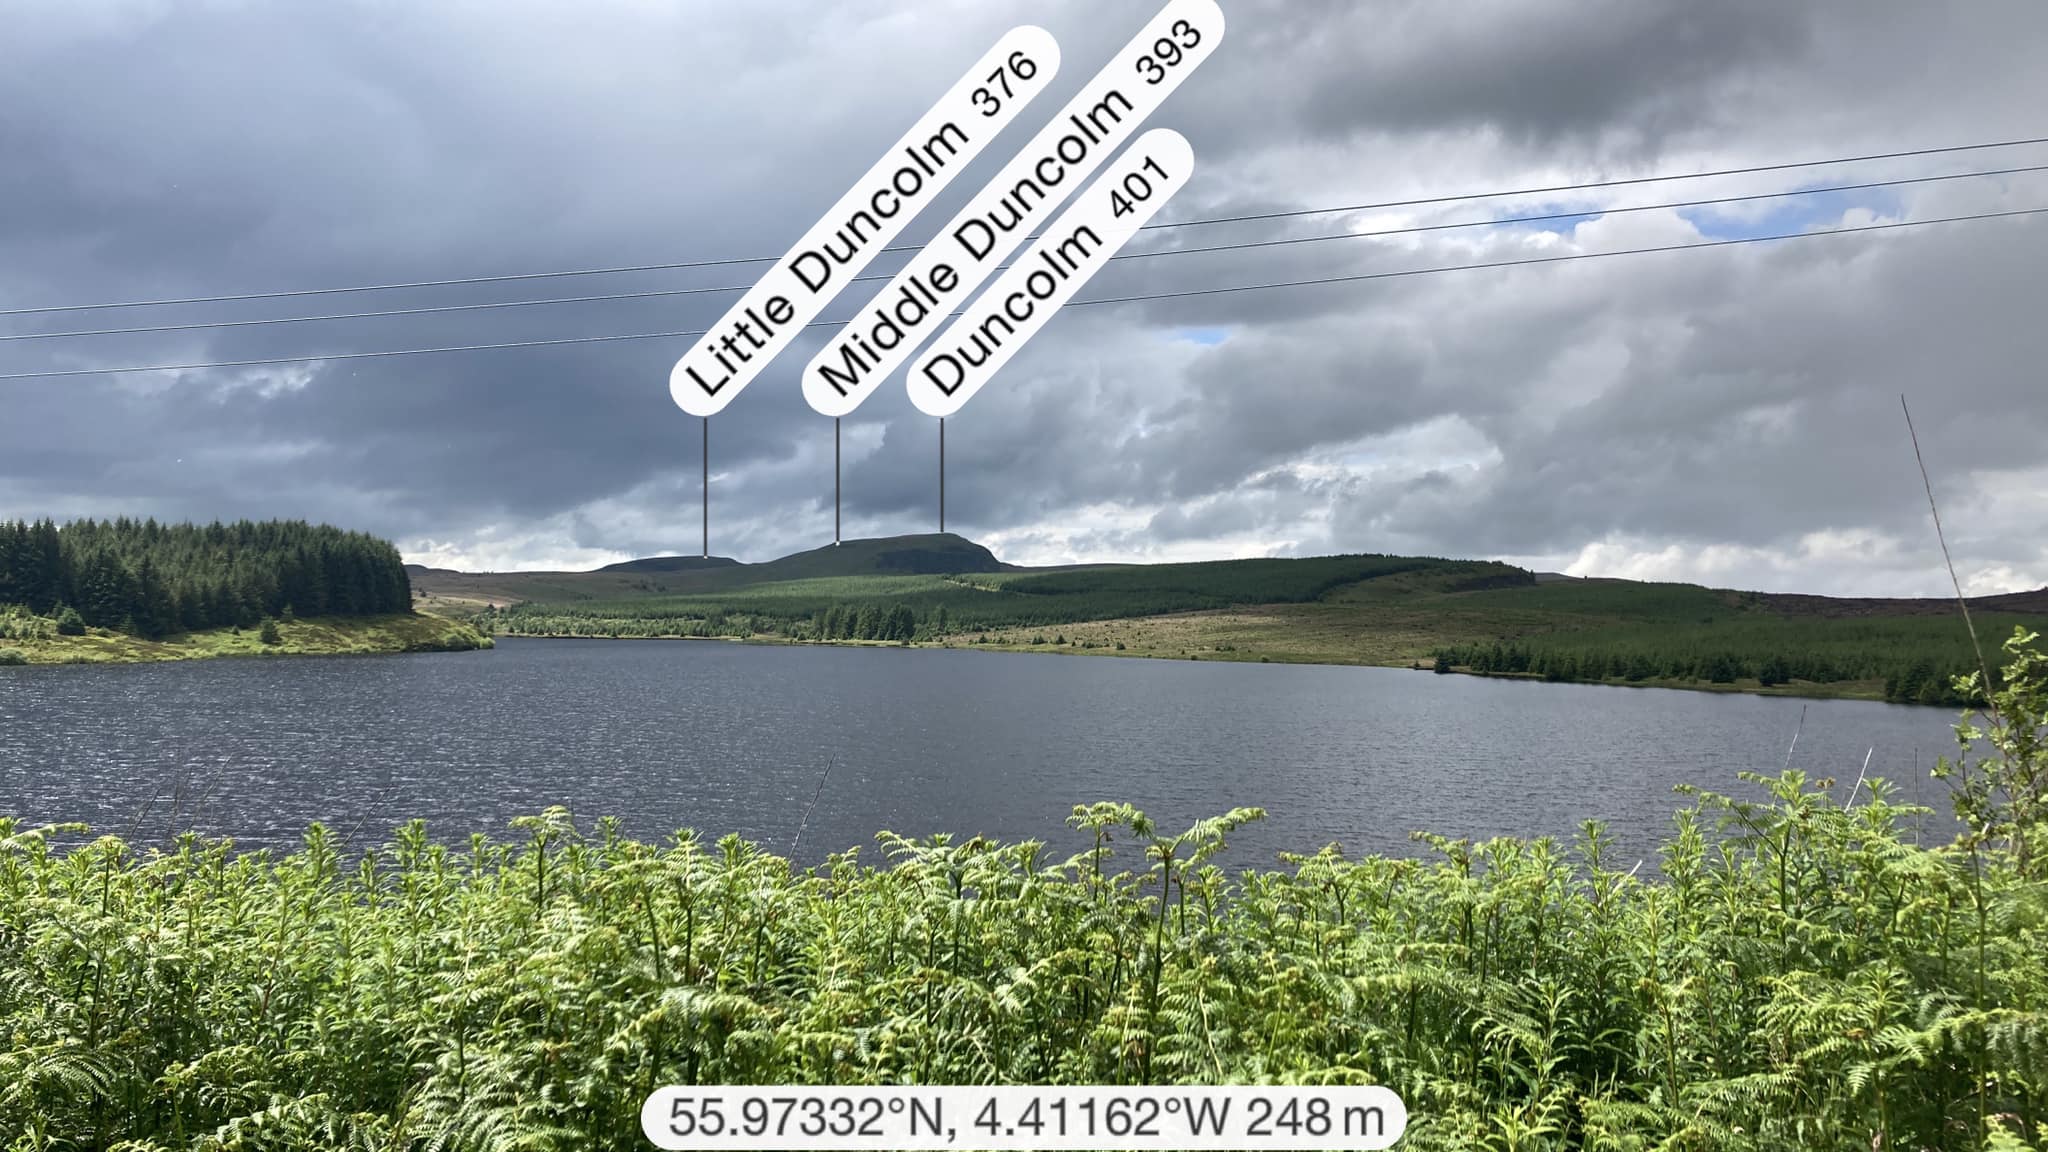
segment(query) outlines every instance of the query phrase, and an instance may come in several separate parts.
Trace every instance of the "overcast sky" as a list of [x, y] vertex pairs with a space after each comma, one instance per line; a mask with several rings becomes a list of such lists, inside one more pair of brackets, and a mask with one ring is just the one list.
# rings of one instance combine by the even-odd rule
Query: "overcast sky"
[[[1021, 563], [1385, 552], [1504, 558], [1544, 569], [1836, 594], [1939, 594], [1947, 587], [1898, 401], [1908, 394], [1966, 588], [1984, 593], [2048, 585], [2048, 216], [1065, 311], [948, 426], [948, 526]], [[923, 240], [1157, 9], [1153, 0], [797, 2], [9, 0], [0, 34], [0, 309], [781, 254], [1006, 28], [1031, 21], [1057, 37], [1065, 59], [1055, 84], [904, 236]], [[1152, 119], [1191, 140], [1198, 171], [1161, 219], [1378, 202], [2048, 135], [2048, 7], [2036, 1], [1740, 0], [1221, 0], [1230, 28], [1221, 49]], [[386, 534], [413, 560], [468, 569], [578, 567], [699, 546], [699, 425], [670, 401], [666, 377], [686, 338], [278, 366], [0, 381], [0, 516], [306, 517]], [[1735, 209], [1600, 214], [1613, 207], [2048, 162], [2040, 145], [1876, 163], [1150, 233], [1133, 250], [1582, 210], [1573, 220], [1116, 262], [1083, 297], [1430, 267], [2048, 206], [2048, 172], [1768, 201]], [[0, 342], [0, 373], [258, 358], [703, 328], [736, 297], [731, 293], [245, 328]], [[712, 551], [757, 561], [831, 540], [832, 425], [803, 404], [797, 374], [827, 337], [816, 331], [793, 346], [711, 425]], [[179, 307], [0, 316], [0, 335], [751, 283], [743, 266]], [[844, 425], [847, 535], [932, 531], [937, 518], [937, 426], [909, 405], [899, 374]]]

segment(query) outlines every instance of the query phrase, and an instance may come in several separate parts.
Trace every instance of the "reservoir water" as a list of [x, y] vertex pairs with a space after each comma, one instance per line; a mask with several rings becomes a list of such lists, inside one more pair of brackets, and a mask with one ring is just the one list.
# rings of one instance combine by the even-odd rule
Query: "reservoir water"
[[291, 847], [316, 819], [366, 845], [415, 816], [438, 838], [464, 842], [473, 831], [508, 837], [507, 820], [560, 804], [583, 820], [614, 814], [633, 836], [660, 838], [681, 827], [740, 835], [786, 853], [814, 798], [798, 854], [808, 861], [856, 844], [876, 860], [875, 831], [1044, 839], [1060, 858], [1085, 846], [1063, 823], [1075, 803], [1128, 800], [1172, 830], [1238, 805], [1264, 807], [1268, 819], [1231, 838], [1233, 865], [1272, 864], [1276, 850], [1416, 853], [1408, 833], [1421, 828], [1460, 837], [1572, 835], [1582, 817], [1604, 818], [1630, 861], [1652, 851], [1683, 799], [1674, 784], [1754, 796], [1737, 772], [1777, 773], [1798, 730], [1792, 766], [1853, 782], [1863, 764], [1946, 815], [1946, 791], [1926, 770], [1952, 747], [1952, 711], [1881, 704], [1493, 680], [1388, 669], [1150, 660], [944, 650], [762, 646], [713, 642], [502, 639], [494, 652], [405, 656], [224, 660], [132, 666], [0, 668], [0, 811], [33, 822], [85, 820], [97, 831], [153, 840], [187, 827], [252, 846]]

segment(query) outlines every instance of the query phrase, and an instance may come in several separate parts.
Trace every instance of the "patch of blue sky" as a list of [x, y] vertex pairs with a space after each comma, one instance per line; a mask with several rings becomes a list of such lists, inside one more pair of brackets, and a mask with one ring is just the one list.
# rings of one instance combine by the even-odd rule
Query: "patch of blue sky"
[[1898, 216], [1904, 204], [1896, 189], [1879, 188], [1850, 191], [1819, 191], [1806, 194], [1681, 210], [1680, 214], [1709, 240], [1742, 239], [1824, 229], [1839, 225], [1847, 212], [1862, 208], [1879, 217]]
[[[1586, 208], [1582, 202], [1553, 202], [1521, 205], [1495, 213], [1489, 219], [1503, 222], [1500, 227], [1533, 232], [1549, 232], [1567, 236], [1579, 225], [1599, 219], [1604, 213], [1598, 208]], [[1531, 221], [1532, 217], [1548, 217]], [[1527, 221], [1514, 223], [1505, 221]]]
[[1232, 333], [1228, 327], [1216, 326], [1183, 327], [1175, 333], [1178, 339], [1206, 346], [1212, 346], [1225, 342]]
[[[1864, 189], [1852, 191], [1805, 191], [1780, 197], [1676, 210], [1707, 239], [1735, 239], [1813, 230], [1837, 225], [1848, 211], [1862, 207], [1878, 217], [1898, 216], [1904, 202], [1894, 189]], [[1494, 214], [1489, 218], [1504, 228], [1569, 236], [1580, 225], [1600, 219], [1606, 213], [1600, 208], [1586, 208], [1583, 201], [1523, 204]]]

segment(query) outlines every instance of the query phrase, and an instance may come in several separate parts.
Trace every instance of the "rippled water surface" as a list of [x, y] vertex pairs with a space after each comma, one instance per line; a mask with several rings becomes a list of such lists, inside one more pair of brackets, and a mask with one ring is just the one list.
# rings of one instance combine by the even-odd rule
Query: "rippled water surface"
[[661, 836], [680, 827], [740, 834], [786, 852], [815, 793], [801, 856], [870, 842], [875, 830], [1045, 838], [1062, 856], [1082, 844], [1062, 823], [1075, 802], [1127, 799], [1171, 827], [1242, 804], [1266, 808], [1268, 821], [1232, 842], [1242, 864], [1335, 841], [1351, 851], [1410, 852], [1414, 828], [1462, 836], [1570, 834], [1583, 816], [1609, 820], [1625, 853], [1640, 856], [1666, 827], [1681, 781], [1727, 792], [1743, 768], [1776, 773], [1806, 709], [1793, 766], [1851, 781], [1871, 752], [1870, 773], [1899, 780], [1906, 798], [1946, 806], [1925, 768], [1951, 745], [1949, 711], [1878, 704], [1499, 681], [1396, 670], [920, 650], [774, 647], [699, 642], [506, 640], [493, 652], [409, 656], [227, 660], [141, 666], [0, 668], [0, 811], [35, 821], [86, 820], [99, 830], [148, 837], [186, 826], [264, 846], [291, 843], [316, 819], [365, 841], [416, 815], [445, 839], [504, 832], [507, 819], [560, 803], [581, 817], [619, 815], [632, 835]]

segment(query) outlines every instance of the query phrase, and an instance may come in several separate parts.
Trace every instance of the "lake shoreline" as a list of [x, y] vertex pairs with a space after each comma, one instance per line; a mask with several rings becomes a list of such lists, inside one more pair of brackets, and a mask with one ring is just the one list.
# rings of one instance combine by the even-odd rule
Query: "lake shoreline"
[[494, 647], [493, 639], [470, 624], [426, 612], [358, 617], [324, 617], [277, 621], [279, 643], [264, 645], [258, 628], [201, 630], [150, 640], [96, 627], [79, 636], [56, 635], [45, 638], [0, 640], [0, 649], [21, 653], [29, 666], [135, 664], [235, 658], [256, 658], [311, 655], [369, 655], [472, 651]]
[[[1319, 667], [1368, 667], [1436, 673], [1428, 662], [1411, 660], [1346, 660], [1215, 650], [1169, 655], [1162, 652], [1063, 644], [980, 644], [955, 638], [944, 641], [896, 641], [799, 639], [765, 634], [753, 636], [612, 636], [597, 634], [538, 634], [504, 631], [496, 635], [535, 640], [705, 641], [764, 646], [951, 650], [1001, 653], [1245, 664], [1280, 664]], [[1850, 681], [1834, 684], [1807, 682], [1768, 686], [1752, 683], [1685, 682], [1662, 679], [1631, 681], [1623, 679], [1550, 681], [1541, 675], [1458, 671], [1444, 674], [1478, 679], [1550, 683], [1821, 700], [1843, 700], [1885, 703], [1882, 681]]]

